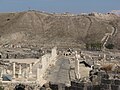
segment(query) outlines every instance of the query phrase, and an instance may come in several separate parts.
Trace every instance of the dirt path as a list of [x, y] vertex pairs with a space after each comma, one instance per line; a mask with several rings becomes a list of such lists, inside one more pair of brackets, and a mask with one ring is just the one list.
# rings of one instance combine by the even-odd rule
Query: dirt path
[[113, 26], [112, 25], [112, 29], [113, 29], [111, 33], [106, 33], [104, 37], [102, 38], [101, 42], [103, 42], [103, 51], [105, 51], [106, 47], [105, 46], [107, 43], [110, 37], [111, 37], [115, 36], [117, 32], [117, 28]]

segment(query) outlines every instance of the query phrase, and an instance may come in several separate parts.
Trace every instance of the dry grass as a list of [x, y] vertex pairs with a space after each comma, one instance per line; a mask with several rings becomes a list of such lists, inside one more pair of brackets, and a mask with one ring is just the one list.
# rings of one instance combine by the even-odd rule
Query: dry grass
[[[10, 13], [1, 13], [0, 16], [0, 45], [11, 44], [18, 44], [18, 43], [22, 45], [33, 45], [35, 44], [39, 46], [44, 45], [56, 45], [61, 46], [82, 45], [87, 42], [100, 42], [103, 37], [104, 37], [105, 33], [108, 33], [112, 31], [112, 27], [109, 23], [109, 21], [113, 21], [114, 18], [111, 18], [113, 19], [108, 21], [103, 19], [102, 19], [92, 16], [85, 15], [73, 16], [56, 15], [52, 14], [43, 13], [35, 11], [26, 11], [28, 12]], [[118, 43], [115, 45], [120, 45], [118, 41], [119, 35], [119, 31], [114, 38], [114, 43]], [[113, 17], [117, 17], [115, 19], [119, 17], [115, 16]], [[118, 32], [119, 30], [119, 28], [118, 27]], [[119, 25], [120, 23], [120, 22], [118, 23]], [[120, 46], [115, 46], [118, 47]]]

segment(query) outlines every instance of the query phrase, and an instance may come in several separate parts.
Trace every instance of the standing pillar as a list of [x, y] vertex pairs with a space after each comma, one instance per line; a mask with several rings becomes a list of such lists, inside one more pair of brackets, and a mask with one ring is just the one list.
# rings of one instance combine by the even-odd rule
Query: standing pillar
[[18, 77], [20, 78], [22, 73], [21, 70], [21, 65], [19, 65], [19, 76]]
[[79, 59], [77, 51], [75, 51], [75, 70], [76, 78], [79, 79], [80, 79], [80, 75], [79, 70], [80, 72], [79, 66], [79, 62], [78, 57]]
[[3, 70], [3, 74], [6, 74], [6, 70], [4, 66]]
[[79, 66], [79, 60], [77, 58], [75, 61], [75, 72], [77, 79], [80, 79], [80, 76], [79, 69], [80, 71]]
[[28, 73], [32, 74], [32, 64], [30, 64], [30, 72]]
[[32, 77], [32, 64], [29, 64], [29, 77]]
[[40, 77], [40, 71], [39, 73], [40, 69], [38, 67], [37, 69], [37, 80], [39, 83]]
[[3, 70], [1, 68], [1, 73], [0, 77], [2, 77], [3, 73]]
[[0, 81], [2, 81], [3, 70], [1, 69], [0, 77]]
[[103, 59], [103, 64], [105, 64], [106, 58], [106, 54], [104, 54]]
[[106, 54], [104, 54], [104, 58], [102, 59], [106, 60]]
[[52, 58], [55, 59], [56, 59], [57, 53], [57, 47], [54, 47], [52, 50]]
[[13, 78], [15, 78], [15, 61], [13, 64]]
[[25, 81], [27, 81], [28, 77], [27, 67], [26, 69], [25, 67], [24, 74]]

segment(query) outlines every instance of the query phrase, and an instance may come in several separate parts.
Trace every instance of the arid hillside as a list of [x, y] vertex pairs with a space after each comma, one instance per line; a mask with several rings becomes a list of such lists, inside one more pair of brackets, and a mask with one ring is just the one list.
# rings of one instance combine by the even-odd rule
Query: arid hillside
[[111, 43], [115, 45], [115, 49], [116, 48], [120, 49], [120, 17], [116, 16], [118, 15], [110, 14], [100, 14], [94, 13], [87, 15], [74, 15], [66, 13], [67, 14], [52, 14], [43, 12], [33, 11], [25, 11], [27, 12], [11, 13], [0, 13], [0, 46], [3, 47], [8, 47], [17, 46], [19, 45], [20, 47], [35, 46], [44, 46], [42, 45], [49, 46], [53, 45], [60, 46], [83, 46], [87, 43], [96, 43], [94, 42], [104, 43], [106, 39], [108, 34], [109, 34], [109, 38], [107, 42], [107, 43]]

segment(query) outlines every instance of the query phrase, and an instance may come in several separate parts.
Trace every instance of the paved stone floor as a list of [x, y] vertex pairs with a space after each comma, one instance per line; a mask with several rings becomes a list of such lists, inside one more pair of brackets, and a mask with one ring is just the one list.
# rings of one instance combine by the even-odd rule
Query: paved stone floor
[[46, 78], [48, 82], [49, 81], [50, 81], [57, 84], [58, 83], [64, 83], [68, 84], [70, 80], [69, 74], [70, 76], [69, 72], [70, 74], [70, 63], [69, 59], [64, 57], [60, 57], [57, 61], [55, 66], [52, 68], [51, 69], [49, 72], [49, 75], [48, 73]]

